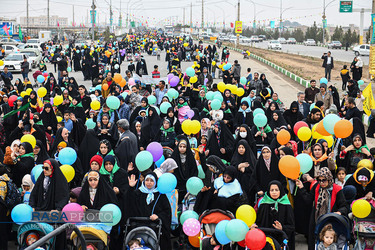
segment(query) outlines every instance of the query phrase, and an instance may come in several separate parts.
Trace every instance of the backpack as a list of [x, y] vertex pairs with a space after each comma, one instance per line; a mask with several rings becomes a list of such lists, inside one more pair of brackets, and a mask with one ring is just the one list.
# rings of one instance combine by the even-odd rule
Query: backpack
[[5, 199], [5, 204], [8, 209], [12, 209], [17, 205], [21, 203], [22, 203], [22, 199], [21, 194], [17, 187], [13, 182], [12, 180], [8, 180], [10, 181], [5, 181], [7, 184], [7, 193]]

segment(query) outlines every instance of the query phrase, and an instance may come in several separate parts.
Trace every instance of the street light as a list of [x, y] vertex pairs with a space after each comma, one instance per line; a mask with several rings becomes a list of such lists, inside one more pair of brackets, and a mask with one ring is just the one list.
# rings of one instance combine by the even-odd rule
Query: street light
[[283, 10], [282, 7], [282, 0], [280, 0], [280, 26], [279, 24], [280, 28], [279, 37], [280, 39], [283, 30], [282, 23], [282, 16], [285, 11], [291, 9], [292, 7], [287, 8]]
[[223, 9], [220, 7], [216, 5], [215, 6], [221, 10], [222, 10], [223, 14], [222, 17], [223, 15], [223, 29], [225, 29], [225, 13], [224, 9]]
[[128, 28], [129, 20], [129, 5], [132, 0], [129, 0], [127, 4], [127, 15], [126, 28]]
[[325, 15], [326, 9], [327, 7], [336, 0], [334, 0], [330, 1], [327, 5], [325, 4], [326, 0], [323, 0], [323, 17], [322, 15], [323, 21], [323, 29], [322, 31], [323, 37], [322, 41], [324, 45], [325, 43], [325, 33], [326, 17], [326, 13]]

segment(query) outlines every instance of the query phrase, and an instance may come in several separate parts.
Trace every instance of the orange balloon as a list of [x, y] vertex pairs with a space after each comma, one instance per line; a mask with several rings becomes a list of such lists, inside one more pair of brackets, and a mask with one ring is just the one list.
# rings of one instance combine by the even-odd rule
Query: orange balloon
[[334, 129], [334, 133], [337, 138], [345, 138], [349, 137], [352, 133], [353, 131], [353, 127], [352, 123], [348, 120], [344, 119], [342, 119], [335, 124]]
[[105, 91], [108, 90], [109, 87], [107, 83], [105, 83], [102, 85], [102, 89]]
[[200, 247], [200, 240], [199, 238], [200, 234], [195, 235], [197, 236], [189, 236], [189, 238], [188, 236], [189, 242], [193, 247], [198, 248]]
[[317, 132], [322, 135], [325, 136], [327, 136], [332, 135], [330, 133], [326, 131], [323, 124], [323, 120], [321, 120], [318, 124], [316, 128], [316, 132]]
[[290, 155], [285, 155], [287, 156], [282, 157], [279, 162], [279, 169], [282, 174], [286, 177], [292, 179], [296, 179], [299, 177], [300, 169], [300, 165], [297, 159], [294, 157]]
[[116, 83], [119, 84], [122, 80], [123, 79], [121, 75], [117, 73], [116, 73], [113, 78]]
[[278, 141], [280, 145], [284, 145], [288, 143], [289, 142], [291, 137], [289, 132], [287, 130], [283, 129], [279, 131], [277, 135], [277, 141]]
[[124, 79], [122, 79], [119, 84], [122, 88], [126, 85], [126, 80]]

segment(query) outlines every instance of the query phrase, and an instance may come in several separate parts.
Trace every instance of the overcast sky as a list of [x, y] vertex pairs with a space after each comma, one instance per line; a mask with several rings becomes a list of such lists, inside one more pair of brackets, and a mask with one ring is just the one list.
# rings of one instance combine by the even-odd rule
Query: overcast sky
[[[121, 12], [125, 18], [127, 11], [127, 6], [131, 7], [131, 13], [148, 20], [149, 24], [160, 22], [172, 16], [182, 22], [183, 16], [183, 8], [185, 7], [186, 18], [185, 23], [189, 22], [190, 18], [190, 5], [192, 2], [193, 8], [193, 23], [201, 24], [201, 12], [202, 0], [194, 0], [190, 1], [178, 0], [133, 0], [127, 1], [123, 0], [121, 3]], [[292, 21], [296, 21], [305, 25], [311, 25], [314, 21], [321, 23], [323, 8], [323, 0], [283, 0], [283, 18]], [[50, 0], [50, 15], [57, 15], [69, 18], [69, 22], [73, 22], [73, 6], [74, 4], [75, 22], [78, 24], [86, 21], [88, 11], [93, 0]], [[237, 18], [237, 0], [205, 0], [205, 22], [210, 21], [223, 22], [223, 14], [227, 26]], [[360, 22], [360, 13], [339, 13], [339, 0], [326, 0], [326, 5], [330, 3], [326, 10], [328, 25], [340, 25], [345, 26], [352, 24], [359, 26]], [[276, 20], [276, 24], [280, 17], [280, 0], [253, 0], [256, 7], [256, 19], [261, 21], [267, 25], [269, 25], [270, 20]], [[26, 0], [1, 0], [0, 16], [18, 18], [26, 15]], [[47, 15], [47, 0], [29, 0], [29, 16]], [[249, 0], [241, 0], [241, 19], [247, 26], [254, 18], [254, 4]], [[109, 5], [111, 0], [94, 0], [98, 8], [99, 21], [103, 23], [106, 19], [109, 23]], [[371, 9], [371, 0], [354, 0], [353, 3], [354, 8], [364, 8]], [[120, 6], [120, 0], [112, 0], [112, 6], [114, 14], [114, 23], [118, 22]], [[369, 28], [371, 19], [370, 12], [365, 12], [365, 28]]]

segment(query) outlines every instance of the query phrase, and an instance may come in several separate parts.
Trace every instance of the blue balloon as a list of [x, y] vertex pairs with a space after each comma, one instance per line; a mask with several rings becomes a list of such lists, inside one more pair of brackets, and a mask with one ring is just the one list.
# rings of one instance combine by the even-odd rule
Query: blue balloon
[[195, 70], [191, 67], [190, 67], [186, 69], [186, 73], [189, 77], [193, 77], [195, 74]]
[[267, 123], [267, 117], [263, 114], [257, 114], [254, 118], [254, 124], [258, 127], [264, 127]]
[[230, 220], [222, 220], [216, 225], [215, 230], [215, 235], [217, 239], [221, 245], [225, 245], [231, 242], [231, 240], [226, 236], [225, 229], [229, 221]]
[[315, 103], [312, 103], [310, 106], [310, 112], [314, 107], [315, 109]]
[[253, 112], [253, 114], [254, 118], [257, 114], [265, 114], [264, 110], [260, 108], [256, 108]]
[[96, 125], [96, 123], [92, 120], [94, 119], [89, 118], [91, 119], [88, 119], [85, 123], [85, 124], [88, 130], [89, 129], [94, 129]]
[[325, 78], [321, 78], [320, 80], [320, 84], [324, 83], [325, 84], [329, 83], [327, 82], [329, 81]]
[[197, 195], [203, 187], [204, 186], [203, 182], [200, 178], [196, 177], [190, 177], [186, 183], [186, 187], [188, 192], [189, 192], [193, 195]]
[[31, 174], [31, 179], [34, 184], [35, 184], [40, 175], [43, 171], [43, 164], [39, 164], [37, 165], [32, 169]]
[[101, 91], [102, 86], [101, 85], [97, 85], [95, 88], [95, 90], [100, 90]]
[[32, 217], [32, 214], [33, 210], [31, 206], [27, 204], [19, 204], [13, 208], [11, 213], [11, 217], [14, 222], [20, 225], [26, 222], [31, 221]]
[[[106, 225], [113, 226], [119, 223], [121, 219], [122, 215], [120, 208], [117, 205], [113, 204], [105, 204], [100, 210], [100, 214], [102, 214], [101, 218], [101, 222], [105, 223]], [[103, 214], [111, 214], [109, 213], [112, 212], [112, 216], [113, 217], [109, 218]]]
[[155, 161], [155, 165], [157, 166], [158, 169], [161, 165], [165, 160], [165, 158], [163, 154], [160, 159], [156, 162]]
[[172, 192], [176, 187], [177, 183], [177, 180], [175, 176], [171, 173], [165, 173], [161, 175], [157, 182], [157, 191], [158, 189], [159, 193], [164, 194]]
[[77, 154], [75, 150], [74, 149], [70, 147], [65, 147], [67, 148], [64, 148], [60, 151], [58, 156], [59, 160], [59, 162], [63, 165], [70, 165], [74, 164], [77, 158]]
[[43, 83], [45, 80], [45, 79], [43, 75], [39, 75], [37, 78], [37, 80], [39, 83]]
[[205, 179], [205, 174], [201, 165], [198, 165], [197, 169], [198, 167], [198, 177], [201, 179]]
[[302, 153], [298, 155], [297, 154], [296, 158], [298, 161], [300, 165], [300, 172], [304, 174], [310, 171], [313, 165], [313, 163], [312, 159], [309, 154], [303, 153]]
[[326, 131], [331, 134], [333, 135], [334, 133], [334, 126], [335, 126], [337, 122], [341, 120], [340, 117], [335, 114], [328, 114], [323, 120], [323, 125]]
[[215, 97], [212, 99], [216, 99], [220, 101], [221, 102], [223, 102], [223, 95], [219, 92], [217, 92], [214, 96]]
[[209, 100], [213, 100], [215, 95], [215, 93], [211, 91], [208, 91], [206, 95], [206, 99]]

